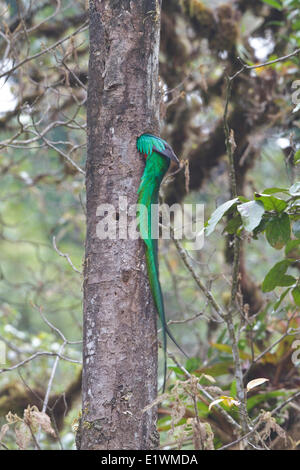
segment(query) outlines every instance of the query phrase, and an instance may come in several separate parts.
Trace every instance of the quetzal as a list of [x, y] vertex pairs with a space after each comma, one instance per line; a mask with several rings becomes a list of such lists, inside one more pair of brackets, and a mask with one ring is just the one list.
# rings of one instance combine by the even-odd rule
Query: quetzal
[[151, 237], [152, 222], [151, 217], [151, 204], [158, 204], [159, 190], [161, 182], [169, 167], [172, 159], [179, 167], [179, 161], [173, 150], [167, 142], [160, 138], [150, 134], [142, 134], [137, 140], [137, 150], [144, 155], [146, 160], [146, 164], [145, 168], [138, 191], [138, 204], [142, 204], [146, 210], [137, 210], [138, 222], [138, 227], [145, 244], [145, 255], [150, 287], [156, 308], [162, 325], [164, 360], [164, 380], [163, 391], [165, 388], [167, 364], [166, 366], [166, 358], [167, 334], [180, 350], [185, 354], [174, 338], [167, 326], [165, 315], [163, 297], [159, 279], [158, 256], [158, 240]]

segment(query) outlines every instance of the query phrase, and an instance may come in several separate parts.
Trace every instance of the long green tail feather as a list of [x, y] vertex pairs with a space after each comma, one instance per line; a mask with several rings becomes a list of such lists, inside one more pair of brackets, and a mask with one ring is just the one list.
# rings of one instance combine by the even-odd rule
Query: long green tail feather
[[158, 275], [155, 249], [146, 244], [145, 256], [150, 286], [151, 291], [154, 301], [160, 320], [162, 327], [163, 342], [164, 360], [164, 373], [163, 392], [165, 389], [166, 378], [167, 368], [167, 357], [166, 353], [167, 349], [167, 337], [166, 322], [163, 301], [162, 295], [161, 288]]
[[158, 243], [157, 239], [151, 237], [152, 224], [151, 217], [151, 206], [158, 203], [159, 188], [162, 180], [170, 165], [170, 159], [153, 150], [153, 145], [159, 151], [165, 151], [166, 142], [153, 136], [147, 135], [143, 135], [138, 140], [138, 150], [147, 155], [146, 165], [145, 169], [138, 192], [138, 204], [142, 204], [146, 210], [138, 209], [137, 214], [139, 217], [139, 228], [141, 236], [145, 243], [145, 254], [150, 287], [156, 308], [162, 325], [164, 360], [164, 381], [163, 390], [165, 389], [167, 365], [167, 358], [166, 354], [167, 342], [167, 334], [180, 350], [186, 355], [174, 338], [167, 326], [166, 322], [163, 297], [159, 279], [158, 258]]
[[167, 368], [167, 334], [170, 338], [186, 357], [186, 354], [177, 342], [167, 326], [164, 307], [163, 296], [159, 279], [158, 265], [157, 258], [157, 247], [148, 248], [150, 247], [146, 243], [146, 250], [145, 254], [147, 267], [150, 286], [155, 305], [158, 312], [162, 327], [163, 340], [164, 362], [164, 373], [163, 392], [165, 389], [166, 378]]

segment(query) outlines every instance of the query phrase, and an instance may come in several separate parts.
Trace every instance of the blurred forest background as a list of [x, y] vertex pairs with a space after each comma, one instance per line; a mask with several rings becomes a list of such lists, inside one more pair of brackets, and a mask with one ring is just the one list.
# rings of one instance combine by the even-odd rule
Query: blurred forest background
[[[268, 380], [248, 390], [243, 420], [255, 426], [250, 445], [255, 448], [294, 449], [300, 446], [299, 353], [299, 307], [300, 185], [297, 181], [300, 157], [300, 105], [291, 98], [299, 88], [300, 0], [240, 0], [232, 1], [164, 0], [162, 10], [160, 66], [162, 135], [172, 146], [182, 162], [181, 172], [166, 179], [162, 192], [167, 203], [204, 203], [207, 223], [204, 249], [182, 255], [171, 240], [160, 241], [160, 272], [169, 323], [174, 335], [191, 357], [186, 361], [170, 343], [168, 393], [160, 399], [158, 424], [163, 448], [220, 448], [236, 440], [239, 409], [237, 389], [243, 372], [245, 384], [257, 378]], [[82, 272], [85, 230], [85, 203], [84, 172], [86, 152], [86, 109], [88, 54], [88, 6], [86, 1], [52, 0], [0, 0], [0, 176], [0, 340], [6, 345], [6, 363], [0, 366], [0, 443], [2, 448], [74, 449], [75, 433], [81, 406]], [[233, 292], [239, 300], [239, 312], [232, 312], [238, 357], [232, 355], [232, 343], [228, 325], [214, 313], [197, 279], [212, 293], [222, 311], [231, 310]], [[209, 395], [197, 396], [197, 385]], [[271, 65], [257, 68], [256, 64], [273, 61]], [[220, 401], [212, 407], [207, 396]], [[234, 246], [242, 248], [238, 261]], [[232, 266], [236, 267], [235, 278], [231, 278]]]

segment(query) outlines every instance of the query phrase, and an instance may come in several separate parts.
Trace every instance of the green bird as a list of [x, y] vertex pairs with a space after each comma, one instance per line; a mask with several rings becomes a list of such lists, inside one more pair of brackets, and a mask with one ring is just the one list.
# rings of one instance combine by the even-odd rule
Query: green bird
[[167, 345], [167, 334], [180, 350], [186, 355], [182, 349], [177, 343], [167, 326], [166, 321], [162, 291], [159, 279], [158, 256], [158, 240], [151, 237], [152, 226], [151, 213], [151, 208], [152, 204], [158, 204], [159, 192], [160, 185], [169, 167], [172, 159], [179, 167], [179, 161], [173, 150], [165, 140], [150, 134], [142, 134], [137, 140], [137, 148], [139, 152], [145, 156], [146, 162], [145, 168], [138, 191], [138, 204], [143, 205], [144, 210], [138, 209], [137, 214], [139, 221], [138, 227], [145, 245], [145, 255], [150, 287], [154, 302], [156, 308], [162, 325], [164, 360], [164, 378], [163, 391], [165, 390], [167, 363], [166, 351]]

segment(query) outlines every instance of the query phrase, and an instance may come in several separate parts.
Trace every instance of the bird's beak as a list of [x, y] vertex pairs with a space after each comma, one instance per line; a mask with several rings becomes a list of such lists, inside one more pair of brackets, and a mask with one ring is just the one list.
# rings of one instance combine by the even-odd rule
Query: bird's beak
[[155, 147], [153, 147], [153, 150], [158, 153], [162, 155], [163, 155], [168, 158], [172, 161], [173, 161], [178, 165], [176, 166], [180, 166], [180, 164], [179, 160], [171, 147], [167, 147], [163, 150], [159, 150]]
[[170, 157], [170, 159], [176, 163], [178, 167], [179, 165], [180, 167], [180, 162], [175, 153], [173, 151]]

